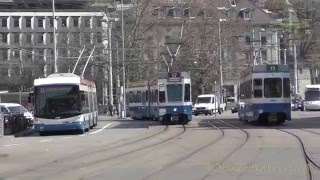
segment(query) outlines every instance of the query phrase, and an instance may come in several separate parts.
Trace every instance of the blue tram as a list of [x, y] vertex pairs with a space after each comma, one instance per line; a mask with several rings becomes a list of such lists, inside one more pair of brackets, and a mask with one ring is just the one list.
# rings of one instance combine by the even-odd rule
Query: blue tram
[[187, 72], [171, 72], [167, 73], [159, 73], [159, 77], [155, 80], [146, 81], [140, 82], [129, 83], [126, 89], [127, 99], [128, 105], [127, 105], [129, 113], [132, 119], [152, 119], [159, 120], [163, 124], [180, 123], [185, 124], [192, 120], [192, 113], [191, 90], [191, 83], [190, 74]]
[[240, 82], [240, 91], [238, 113], [240, 119], [245, 121], [252, 122], [271, 123], [275, 123], [280, 124], [285, 122], [285, 120], [291, 120], [291, 109], [290, 86], [290, 76], [289, 67], [285, 65], [257, 65], [250, 67], [247, 71], [242, 72]]

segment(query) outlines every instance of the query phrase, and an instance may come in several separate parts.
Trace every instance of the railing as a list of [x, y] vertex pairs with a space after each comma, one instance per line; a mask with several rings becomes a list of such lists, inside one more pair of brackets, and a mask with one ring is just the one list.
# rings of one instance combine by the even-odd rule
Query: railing
[[0, 113], [0, 137], [3, 137], [4, 135], [4, 117], [2, 113]]

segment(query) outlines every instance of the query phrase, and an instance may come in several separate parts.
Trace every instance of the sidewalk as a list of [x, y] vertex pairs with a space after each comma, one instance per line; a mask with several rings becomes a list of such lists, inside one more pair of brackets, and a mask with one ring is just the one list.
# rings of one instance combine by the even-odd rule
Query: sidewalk
[[114, 120], [131, 120], [131, 118], [130, 117], [124, 118], [118, 118], [118, 116], [117, 115], [111, 116], [107, 114], [99, 114], [98, 117], [99, 120], [113, 121]]

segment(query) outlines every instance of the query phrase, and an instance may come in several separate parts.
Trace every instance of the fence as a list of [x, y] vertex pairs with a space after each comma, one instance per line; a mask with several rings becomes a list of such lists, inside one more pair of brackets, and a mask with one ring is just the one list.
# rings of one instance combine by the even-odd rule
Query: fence
[[0, 113], [0, 137], [3, 137], [4, 135], [4, 117], [2, 113]]

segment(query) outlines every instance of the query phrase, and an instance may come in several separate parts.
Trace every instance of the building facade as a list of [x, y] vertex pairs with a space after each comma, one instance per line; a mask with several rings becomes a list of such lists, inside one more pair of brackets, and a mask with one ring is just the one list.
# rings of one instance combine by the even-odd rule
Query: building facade
[[[43, 1], [35, 3], [25, 3], [24, 1], [14, 0], [11, 2], [0, 2], [0, 75], [8, 81], [1, 81], [2, 88], [10, 89], [10, 86], [16, 86], [17, 83], [9, 84], [13, 80], [20, 80], [23, 86], [24, 77], [30, 77], [30, 79], [45, 77], [54, 72], [54, 40], [56, 40], [56, 46], [57, 72], [71, 72], [82, 50], [85, 49], [80, 62], [80, 68], [75, 72], [80, 75], [82, 71], [81, 67], [87, 60], [89, 55], [95, 46], [92, 60], [86, 70], [86, 75], [93, 79], [97, 72], [97, 66], [94, 66], [94, 62], [104, 61], [108, 50], [108, 34], [109, 20], [103, 11], [98, 11], [90, 8], [88, 1], [56, 1], [56, 10], [55, 14], [56, 20], [53, 19], [52, 6], [52, 1]], [[53, 32], [55, 27], [55, 35]]]

